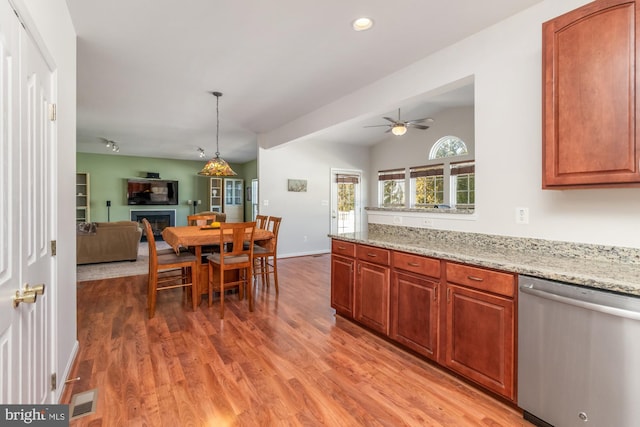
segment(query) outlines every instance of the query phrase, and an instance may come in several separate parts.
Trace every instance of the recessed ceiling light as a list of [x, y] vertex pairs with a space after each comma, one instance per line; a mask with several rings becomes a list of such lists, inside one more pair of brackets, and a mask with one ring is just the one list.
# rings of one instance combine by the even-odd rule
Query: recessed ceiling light
[[373, 25], [373, 20], [364, 16], [353, 21], [352, 26], [355, 31], [362, 31], [370, 29]]

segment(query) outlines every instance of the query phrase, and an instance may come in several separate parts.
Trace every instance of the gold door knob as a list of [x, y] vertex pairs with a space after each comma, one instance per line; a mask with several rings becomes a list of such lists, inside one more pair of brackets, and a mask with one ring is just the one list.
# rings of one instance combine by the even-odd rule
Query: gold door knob
[[41, 284], [31, 287], [27, 284], [24, 291], [25, 293], [29, 292], [33, 292], [37, 295], [42, 295], [44, 292], [45, 288], [45, 284]]
[[25, 290], [25, 292], [21, 294], [22, 293], [18, 290], [15, 295], [13, 299], [13, 308], [17, 308], [20, 303], [34, 303], [36, 302], [37, 294], [33, 291], [29, 291]]

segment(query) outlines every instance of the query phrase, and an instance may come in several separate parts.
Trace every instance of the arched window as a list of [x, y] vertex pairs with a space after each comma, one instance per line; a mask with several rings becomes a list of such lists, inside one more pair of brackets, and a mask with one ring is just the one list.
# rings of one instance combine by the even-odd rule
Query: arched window
[[460, 138], [449, 135], [441, 138], [434, 144], [429, 154], [429, 160], [464, 155], [468, 154], [468, 150], [466, 144]]
[[410, 167], [411, 207], [454, 207], [458, 209], [473, 209], [475, 204], [475, 165], [473, 160], [459, 161], [455, 157], [469, 154], [466, 144], [456, 136], [449, 135], [441, 138], [434, 144], [429, 153], [429, 165]]

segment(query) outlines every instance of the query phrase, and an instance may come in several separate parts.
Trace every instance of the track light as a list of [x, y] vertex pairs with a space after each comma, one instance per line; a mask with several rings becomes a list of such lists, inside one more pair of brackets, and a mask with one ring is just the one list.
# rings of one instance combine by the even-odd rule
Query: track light
[[197, 149], [199, 153], [199, 157], [202, 158], [204, 158], [206, 156], [205, 153], [204, 149], [203, 149], [199, 147], [198, 149]]
[[109, 149], [114, 152], [119, 152], [119, 146], [114, 141], [108, 140], [105, 139], [106, 148]]

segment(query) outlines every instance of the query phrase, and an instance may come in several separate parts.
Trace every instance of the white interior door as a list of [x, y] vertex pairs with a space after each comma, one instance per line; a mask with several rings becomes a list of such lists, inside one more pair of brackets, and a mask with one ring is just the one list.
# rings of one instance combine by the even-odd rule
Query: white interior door
[[362, 171], [358, 170], [352, 170], [332, 169], [331, 174], [332, 185], [331, 186], [331, 234], [336, 234], [358, 232], [362, 231], [362, 196], [361, 191]]
[[[52, 72], [36, 44], [18, 20], [6, 0], [2, 0], [0, 39], [2, 43], [2, 124], [2, 169], [0, 173], [2, 197], [0, 207], [3, 216], [2, 227], [2, 250], [0, 272], [1, 321], [0, 326], [0, 361], [2, 371], [0, 403], [24, 403], [37, 404], [52, 403], [53, 396], [50, 385], [54, 354], [53, 317], [54, 264], [51, 253], [53, 200], [55, 189], [55, 174], [52, 157], [55, 140], [49, 110], [54, 92]], [[42, 284], [46, 290], [31, 302], [24, 302], [14, 307], [13, 301], [16, 294], [23, 295], [27, 285], [33, 287]]]

